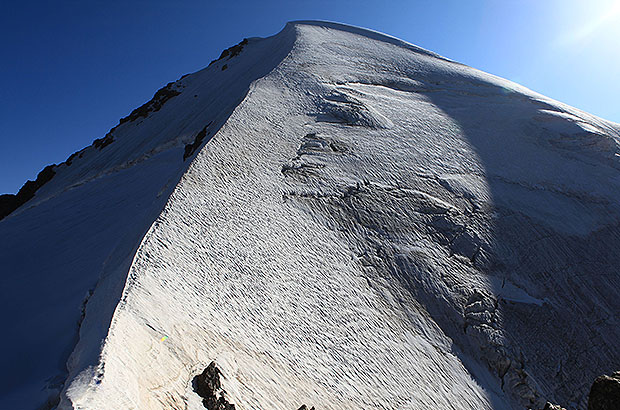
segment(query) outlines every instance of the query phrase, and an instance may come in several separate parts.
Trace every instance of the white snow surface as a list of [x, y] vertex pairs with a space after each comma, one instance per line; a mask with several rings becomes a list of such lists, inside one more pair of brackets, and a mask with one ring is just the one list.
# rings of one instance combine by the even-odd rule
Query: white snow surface
[[[582, 409], [593, 377], [619, 368], [620, 279], [616, 254], [620, 241], [620, 126], [546, 98], [516, 84], [460, 64], [383, 34], [331, 22], [290, 22], [279, 34], [265, 39], [250, 39], [237, 56], [223, 59], [172, 84], [180, 93], [147, 117], [122, 124], [114, 131], [115, 141], [101, 150], [91, 147], [70, 165], [61, 165], [33, 199], [0, 222], [3, 312], [11, 339], [2, 344], [3, 387], [0, 408], [54, 407], [60, 389], [60, 409], [204, 409], [191, 380], [213, 360], [221, 370], [227, 398], [239, 409], [297, 409], [303, 404], [321, 409], [517, 409], [542, 407], [547, 400]], [[183, 150], [206, 125], [209, 133], [193, 156], [183, 162]], [[89, 289], [82, 318], [79, 310]]]

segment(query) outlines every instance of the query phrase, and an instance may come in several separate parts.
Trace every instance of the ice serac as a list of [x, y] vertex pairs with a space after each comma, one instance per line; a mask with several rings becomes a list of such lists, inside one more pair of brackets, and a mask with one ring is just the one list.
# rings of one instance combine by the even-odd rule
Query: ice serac
[[[85, 307], [77, 346], [67, 337], [38, 354], [59, 362], [73, 348], [59, 409], [134, 409], [205, 408], [191, 381], [215, 362], [227, 401], [239, 409], [298, 409], [302, 404], [319, 409], [505, 409], [542, 408], [547, 401], [585, 410], [591, 379], [620, 368], [620, 278], [615, 254], [620, 245], [620, 126], [561, 104], [513, 83], [457, 63], [394, 38], [359, 28], [324, 22], [294, 22], [272, 38], [254, 39], [230, 50], [204, 70], [183, 78], [170, 87], [180, 92], [155, 111], [119, 125], [112, 142], [98, 151], [87, 149], [81, 173], [98, 171], [103, 175], [70, 183], [73, 174], [61, 167], [31, 200], [0, 223], [1, 235], [18, 235], [9, 248], [15, 285], [24, 287], [9, 300], [16, 304], [30, 285], [41, 291], [21, 332], [41, 336], [33, 310], [53, 304], [50, 294], [65, 298], [48, 329], [54, 335], [74, 329], [84, 291], [95, 288]], [[45, 253], [63, 235], [63, 252], [20, 265], [32, 238], [40, 238]], [[20, 400], [40, 382], [19, 378], [7, 400]], [[76, 239], [74, 233], [93, 235], [94, 244]], [[124, 201], [107, 200], [115, 191]]]

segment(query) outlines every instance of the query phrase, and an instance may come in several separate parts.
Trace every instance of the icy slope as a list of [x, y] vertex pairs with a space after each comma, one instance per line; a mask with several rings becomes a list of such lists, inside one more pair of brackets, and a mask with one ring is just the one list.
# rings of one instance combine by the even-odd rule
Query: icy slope
[[151, 101], [133, 112], [107, 135], [72, 156], [65, 163], [52, 167], [54, 176], [36, 191], [34, 197], [0, 221], [0, 302], [4, 336], [0, 351], [0, 409], [20, 409], [47, 408], [57, 401], [65, 379], [73, 377], [75, 372], [98, 362], [101, 342], [107, 333], [111, 318], [124, 286], [127, 273], [135, 252], [143, 236], [160, 213], [169, 196], [200, 146], [208, 141], [244, 97], [251, 82], [267, 74], [292, 46], [279, 40], [251, 39], [234, 49], [244, 53], [231, 53], [199, 72], [170, 84], [159, 91]]
[[[620, 244], [619, 127], [531, 92], [515, 84], [450, 61], [379, 33], [330, 23], [300, 22], [288, 24], [253, 61], [273, 60], [275, 68], [253, 82], [247, 95], [190, 165], [134, 255], [120, 302], [116, 306], [98, 366], [77, 361], [62, 396], [61, 408], [114, 409], [203, 408], [190, 383], [213, 359], [222, 370], [229, 401], [241, 409], [297, 409], [302, 403], [321, 409], [520, 409], [550, 401], [583, 409], [590, 379], [618, 367], [620, 288], [616, 251]], [[98, 313], [88, 302], [85, 323], [97, 321]], [[79, 343], [76, 356], [91, 345]], [[85, 341], [92, 329], [82, 326]], [[188, 107], [178, 105], [178, 116]]]

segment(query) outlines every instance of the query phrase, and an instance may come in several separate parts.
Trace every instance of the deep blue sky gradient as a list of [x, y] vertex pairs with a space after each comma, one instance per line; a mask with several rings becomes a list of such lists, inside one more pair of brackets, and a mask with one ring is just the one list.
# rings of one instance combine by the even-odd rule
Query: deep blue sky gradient
[[275, 35], [289, 20], [310, 19], [331, 20], [373, 29], [392, 35], [473, 67], [507, 78], [548, 96], [610, 120], [620, 122], [620, 9], [618, 0], [569, 0], [377, 1], [208, 1], [7, 1], [0, 4], [0, 75], [3, 81], [0, 90], [0, 193], [15, 193], [27, 179], [33, 179], [46, 164], [63, 162], [69, 155], [101, 137], [133, 109], [150, 99], [157, 89], [182, 75], [202, 69], [224, 49], [246, 37]]

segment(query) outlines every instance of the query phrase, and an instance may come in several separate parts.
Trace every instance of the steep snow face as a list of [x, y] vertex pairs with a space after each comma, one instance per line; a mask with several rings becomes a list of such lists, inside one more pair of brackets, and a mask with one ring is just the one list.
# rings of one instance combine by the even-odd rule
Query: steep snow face
[[48, 408], [57, 403], [65, 379], [71, 379], [88, 365], [96, 365], [114, 310], [123, 290], [127, 273], [135, 252], [146, 232], [161, 212], [170, 194], [200, 147], [218, 130], [245, 95], [251, 82], [267, 74], [292, 47], [278, 39], [265, 40], [251, 39], [236, 47], [244, 54], [230, 53], [201, 71], [170, 84], [157, 93], [153, 100], [133, 112], [105, 137], [73, 155], [64, 163], [54, 167], [55, 176], [37, 191], [34, 197], [0, 222], [0, 294], [2, 322], [7, 336], [3, 338], [0, 359], [0, 409], [18, 409]]
[[[251, 84], [249, 92], [212, 139], [201, 149], [135, 252], [121, 298], [114, 313], [98, 366], [74, 365], [83, 371], [68, 382], [59, 408], [116, 409], [203, 408], [191, 381], [214, 359], [221, 369], [228, 400], [241, 409], [298, 409], [300, 405], [344, 409], [519, 409], [551, 401], [583, 409], [589, 380], [620, 365], [620, 356], [615, 344], [619, 340], [620, 284], [615, 254], [620, 244], [619, 126], [548, 99], [515, 84], [459, 64], [382, 34], [331, 23], [293, 22], [249, 57], [257, 65], [270, 58], [277, 67]], [[85, 322], [98, 315], [88, 302]], [[183, 115], [186, 106], [180, 104], [170, 115]]]

